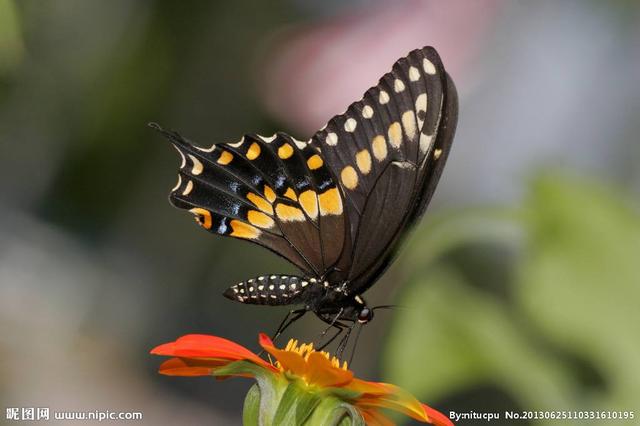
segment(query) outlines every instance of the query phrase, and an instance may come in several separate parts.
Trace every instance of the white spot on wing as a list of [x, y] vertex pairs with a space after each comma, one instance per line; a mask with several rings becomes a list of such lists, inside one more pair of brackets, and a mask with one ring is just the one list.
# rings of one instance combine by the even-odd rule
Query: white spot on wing
[[351, 118], [349, 118], [345, 121], [344, 125], [344, 129], [349, 132], [353, 132], [356, 128], [357, 127], [357, 123], [355, 119]]
[[420, 79], [420, 73], [418, 69], [416, 67], [412, 66], [411, 66], [409, 70], [409, 77], [411, 82], [416, 81]]
[[383, 90], [381, 90], [379, 96], [379, 103], [381, 104], [385, 104], [389, 102], [390, 98], [387, 92]]
[[193, 189], [194, 183], [193, 185], [193, 181], [189, 180], [183, 192], [182, 191], [182, 195], [186, 196], [190, 194], [190, 193]]
[[302, 150], [306, 147], [306, 143], [302, 141], [298, 140], [294, 138], [292, 138], [292, 139], [294, 143], [298, 149]]
[[174, 188], [172, 188], [171, 192], [173, 192], [177, 190], [181, 185], [182, 184], [182, 180], [180, 175], [178, 175], [178, 179], [177, 183]]
[[244, 142], [244, 137], [242, 137], [241, 140], [235, 143], [228, 143], [229, 146], [236, 148], [240, 147]]
[[194, 156], [190, 154], [187, 154], [189, 158], [192, 162], [193, 164], [192, 173], [193, 175], [197, 175], [201, 174], [203, 170], [203, 166], [201, 162]]
[[406, 135], [410, 140], [414, 137], [416, 133], [416, 126], [415, 115], [412, 110], [408, 110], [403, 113], [401, 118], [403, 127]]
[[327, 134], [325, 142], [329, 145], [331, 146], [335, 146], [336, 145], [338, 141], [338, 137], [335, 133], [331, 132]]
[[427, 135], [423, 133], [421, 133], [420, 138], [419, 147], [422, 154], [426, 153], [431, 145], [433, 137], [433, 135]]
[[436, 74], [436, 69], [434, 65], [431, 61], [426, 58], [424, 58], [423, 61], [423, 67], [426, 74], [432, 75]]
[[[418, 128], [421, 130], [424, 122], [424, 117], [426, 117], [427, 103], [427, 93], [422, 93], [416, 98], [415, 105], [416, 112], [417, 116]], [[423, 119], [420, 118], [422, 115]]]
[[214, 143], [212, 146], [208, 148], [204, 148], [196, 146], [194, 147], [200, 151], [210, 153], [214, 151], [216, 147], [216, 146]]
[[396, 93], [399, 93], [405, 90], [405, 85], [402, 80], [398, 79], [396, 79], [394, 83], [394, 89]]
[[374, 112], [373, 108], [371, 106], [367, 105], [363, 108], [362, 112], [362, 116], [367, 119], [371, 118], [373, 116]]
[[276, 139], [277, 135], [275, 134], [269, 137], [260, 136], [260, 137], [264, 142], [269, 143], [273, 142]]
[[180, 149], [178, 149], [178, 147], [174, 145], [175, 148], [178, 152], [181, 158], [181, 164], [179, 167], [181, 170], [186, 164], [186, 159], [184, 155]]

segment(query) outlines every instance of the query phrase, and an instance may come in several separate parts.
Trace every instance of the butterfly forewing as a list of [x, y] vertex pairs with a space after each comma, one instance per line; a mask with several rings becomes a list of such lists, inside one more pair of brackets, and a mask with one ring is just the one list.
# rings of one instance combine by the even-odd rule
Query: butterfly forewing
[[350, 282], [350, 289], [357, 293], [362, 291], [376, 279], [370, 272], [379, 269], [380, 264], [389, 263], [393, 252], [409, 225], [419, 218], [415, 211], [430, 198], [422, 192], [435, 186], [440, 173], [435, 173], [434, 155], [445, 159], [444, 151], [449, 149], [451, 138], [440, 140], [440, 148], [435, 149], [444, 107], [449, 101], [445, 99], [449, 84], [438, 54], [431, 47], [412, 52], [395, 63], [391, 72], [383, 76], [377, 85], [366, 92], [362, 100], [351, 105], [344, 114], [335, 117], [311, 139], [311, 144], [321, 148], [323, 156], [339, 182], [342, 190], [350, 226], [349, 233], [352, 249], [343, 251], [338, 263], [342, 267], [331, 276], [334, 281], [346, 280]]

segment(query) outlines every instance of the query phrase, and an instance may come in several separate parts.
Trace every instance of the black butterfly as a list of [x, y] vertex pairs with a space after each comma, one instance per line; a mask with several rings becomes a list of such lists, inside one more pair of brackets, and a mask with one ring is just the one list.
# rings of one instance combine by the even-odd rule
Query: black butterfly
[[262, 305], [301, 305], [300, 309], [291, 311], [279, 327], [275, 337], [306, 312], [312, 311], [323, 321], [339, 329], [334, 338], [347, 326], [349, 331], [358, 323], [366, 323], [374, 317], [361, 295], [376, 282], [392, 262], [399, 246], [410, 229], [423, 215], [440, 177], [452, 143], [457, 119], [457, 97], [454, 85], [434, 48], [427, 47], [414, 51], [394, 64], [393, 69], [342, 114], [333, 118], [307, 142], [301, 142], [282, 132], [269, 137], [247, 134], [238, 143], [221, 143], [205, 149], [193, 145], [177, 133], [152, 125], [170, 139], [182, 157], [177, 185], [171, 191], [170, 200], [174, 206], [191, 211], [201, 226], [212, 233], [244, 239], [260, 244], [288, 260], [301, 270], [300, 276], [266, 275], [240, 282], [225, 291], [224, 296], [240, 303]]

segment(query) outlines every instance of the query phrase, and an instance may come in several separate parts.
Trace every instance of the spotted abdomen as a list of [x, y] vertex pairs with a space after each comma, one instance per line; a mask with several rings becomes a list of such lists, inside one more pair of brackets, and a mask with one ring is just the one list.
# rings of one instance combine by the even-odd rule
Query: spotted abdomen
[[232, 286], [222, 294], [229, 299], [247, 304], [268, 305], [284, 305], [300, 303], [303, 301], [305, 292], [317, 281], [314, 279], [308, 279], [296, 276], [280, 275], [266, 275], [244, 281]]

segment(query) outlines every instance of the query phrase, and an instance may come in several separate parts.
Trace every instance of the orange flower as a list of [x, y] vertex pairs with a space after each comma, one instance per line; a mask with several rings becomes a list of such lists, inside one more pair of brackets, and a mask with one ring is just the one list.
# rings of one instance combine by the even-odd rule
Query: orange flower
[[[173, 356], [160, 366], [160, 374], [179, 376], [197, 376], [210, 375], [223, 378], [233, 376], [260, 378], [268, 379], [257, 382], [283, 389], [293, 384], [295, 395], [305, 395], [305, 407], [310, 406], [307, 399], [317, 396], [318, 404], [320, 400], [334, 400], [339, 404], [347, 404], [355, 408], [367, 425], [393, 425], [394, 423], [379, 410], [388, 409], [402, 413], [420, 421], [437, 425], [453, 425], [446, 416], [416, 400], [411, 394], [391, 384], [366, 381], [354, 377], [353, 371], [348, 370], [346, 362], [341, 363], [338, 359], [325, 352], [314, 350], [313, 344], [300, 344], [295, 340], [290, 340], [284, 349], [276, 348], [270, 338], [260, 333], [259, 342], [263, 349], [276, 359], [273, 363], [266, 361], [242, 346], [220, 337], [204, 335], [186, 335], [173, 342], [161, 345], [153, 349], [150, 353], [158, 355]], [[262, 392], [263, 395], [278, 395], [283, 398], [283, 392]], [[272, 406], [278, 405], [276, 400]]]

